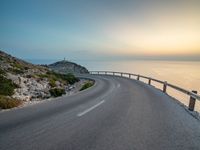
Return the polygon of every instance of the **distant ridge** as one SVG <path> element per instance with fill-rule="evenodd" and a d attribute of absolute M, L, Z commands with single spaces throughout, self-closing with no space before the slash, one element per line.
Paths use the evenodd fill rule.
<path fill-rule="evenodd" d="M 56 72 L 63 73 L 73 73 L 77 74 L 84 73 L 89 73 L 89 71 L 84 67 L 75 63 L 69 61 L 63 60 L 61 61 L 59 61 L 52 64 L 48 65 L 49 68 Z"/>

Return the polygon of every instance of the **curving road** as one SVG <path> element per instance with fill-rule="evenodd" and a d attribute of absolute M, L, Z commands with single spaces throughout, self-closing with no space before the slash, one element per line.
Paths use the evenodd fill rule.
<path fill-rule="evenodd" d="M 141 82 L 125 78 L 101 75 L 92 75 L 88 77 L 95 79 L 96 83 L 93 87 L 72 96 L 58 98 L 57 100 L 42 103 L 22 108 L 0 113 L 0 149 L 3 150 L 190 150 L 200 150 L 200 122 L 187 113 L 184 108 L 180 106 L 169 97 L 158 90 Z"/>

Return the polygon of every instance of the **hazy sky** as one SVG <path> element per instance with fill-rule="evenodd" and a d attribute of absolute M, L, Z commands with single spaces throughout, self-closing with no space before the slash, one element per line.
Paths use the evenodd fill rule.
<path fill-rule="evenodd" d="M 72 60 L 105 59 L 119 59 L 123 58 L 128 59 L 142 58 L 181 59 L 200 59 L 200 0 L 0 0 L 0 49 L 12 54 L 18 57 L 32 59 L 57 59 L 65 57 Z"/>

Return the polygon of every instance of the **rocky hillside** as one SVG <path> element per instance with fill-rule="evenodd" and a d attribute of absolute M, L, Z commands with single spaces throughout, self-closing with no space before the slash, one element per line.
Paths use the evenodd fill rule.
<path fill-rule="evenodd" d="M 77 74 L 84 73 L 88 73 L 88 70 L 84 67 L 75 63 L 63 60 L 64 61 L 60 61 L 49 65 L 47 66 L 54 71 L 61 73 L 66 73 L 64 74 L 69 73 L 73 73 Z"/>
<path fill-rule="evenodd" d="M 80 80 L 72 75 L 74 74 L 65 74 L 65 75 L 57 73 L 52 71 L 48 68 L 43 66 L 34 65 L 14 57 L 2 51 L 0 51 L 0 105 L 3 99 L 4 100 L 8 98 L 10 99 L 14 99 L 26 101 L 39 100 L 51 97 L 52 96 L 56 97 L 61 95 L 64 94 L 66 89 L 71 85 Z"/>

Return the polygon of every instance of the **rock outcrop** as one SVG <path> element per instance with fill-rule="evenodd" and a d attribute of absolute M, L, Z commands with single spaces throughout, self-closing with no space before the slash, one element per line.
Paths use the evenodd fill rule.
<path fill-rule="evenodd" d="M 75 63 L 64 60 L 62 61 L 61 61 L 48 65 L 48 67 L 54 71 L 61 73 L 66 73 L 64 74 L 69 73 L 79 74 L 84 73 L 89 73 L 89 71 L 84 67 Z"/>

